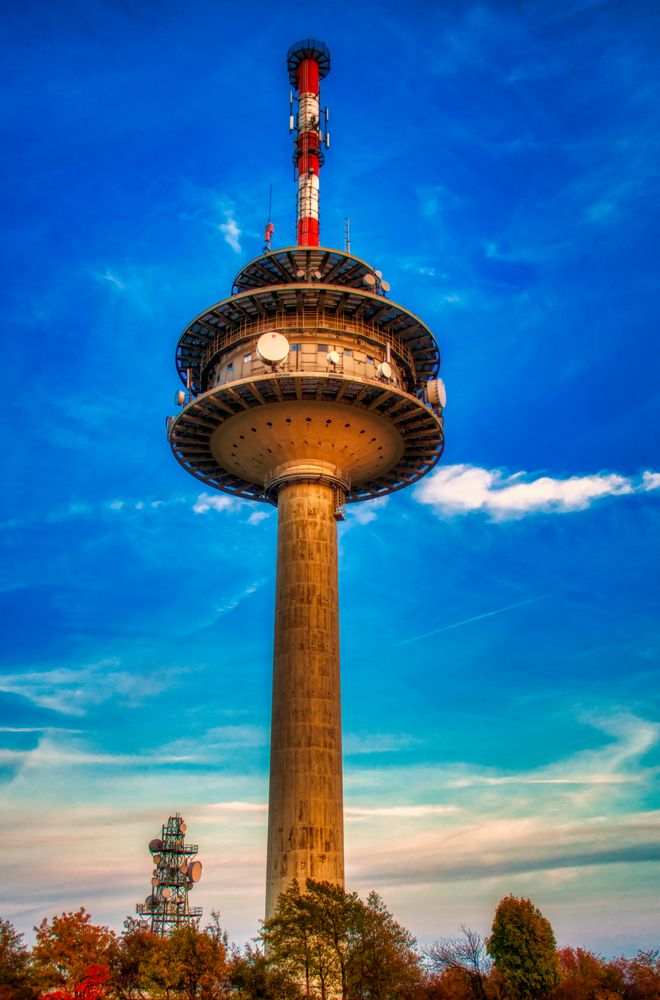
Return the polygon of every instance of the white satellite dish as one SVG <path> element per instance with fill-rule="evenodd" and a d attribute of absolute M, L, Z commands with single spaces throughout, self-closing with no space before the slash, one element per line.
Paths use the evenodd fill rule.
<path fill-rule="evenodd" d="M 390 291 L 390 285 L 387 281 L 383 280 L 382 282 L 381 280 L 381 289 L 386 293 Z"/>
<path fill-rule="evenodd" d="M 369 287 L 373 287 L 376 283 L 376 279 L 372 273 L 366 273 L 363 277 L 363 283 Z"/>
<path fill-rule="evenodd" d="M 336 351 L 333 350 L 328 353 L 327 357 L 327 361 L 333 365 L 337 365 L 340 361 L 340 354 Z"/>
<path fill-rule="evenodd" d="M 201 879 L 202 871 L 202 864 L 199 860 L 195 860 L 189 864 L 188 869 L 188 878 L 193 882 L 197 882 Z"/>
<path fill-rule="evenodd" d="M 382 271 L 378 270 L 374 270 L 376 271 L 374 272 L 377 279 L 382 280 Z"/>
<path fill-rule="evenodd" d="M 386 360 L 378 365 L 378 372 L 381 377 L 389 380 L 392 376 L 392 369 L 390 364 Z"/>
<path fill-rule="evenodd" d="M 186 401 L 186 393 L 182 390 L 178 390 L 175 395 L 175 405 L 179 406 L 183 406 Z"/>
<path fill-rule="evenodd" d="M 289 356 L 289 343 L 286 337 L 279 333 L 273 331 L 264 334 L 258 339 L 256 350 L 258 356 L 263 363 L 274 365 L 282 362 Z"/>
<path fill-rule="evenodd" d="M 149 849 L 151 853 L 158 852 L 162 850 L 163 844 L 162 840 L 158 839 L 152 839 L 149 843 Z"/>
<path fill-rule="evenodd" d="M 446 405 L 446 389 L 442 379 L 428 381 L 426 388 L 426 393 L 427 401 L 432 405 L 444 409 Z"/>

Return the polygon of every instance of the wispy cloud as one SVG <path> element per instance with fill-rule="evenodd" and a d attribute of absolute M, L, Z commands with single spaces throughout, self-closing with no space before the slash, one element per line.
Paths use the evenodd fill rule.
<path fill-rule="evenodd" d="M 0 691 L 24 697 L 37 706 L 63 714 L 82 716 L 90 706 L 101 704 L 111 699 L 117 699 L 131 705 L 136 705 L 168 688 L 177 676 L 177 671 L 161 670 L 151 675 L 138 675 L 117 669 L 119 662 L 116 658 L 90 664 L 78 669 L 60 668 L 52 670 L 0 675 Z"/>
<path fill-rule="evenodd" d="M 236 222 L 231 212 L 226 212 L 226 222 L 219 225 L 219 229 L 223 233 L 225 241 L 235 253 L 241 253 L 241 248 L 240 241 L 241 231 Z"/>
<path fill-rule="evenodd" d="M 359 524 L 364 525 L 373 522 L 377 518 L 379 511 L 383 509 L 387 503 L 388 497 L 382 497 L 349 506 L 349 512 L 350 518 Z"/>
<path fill-rule="evenodd" d="M 609 496 L 619 496 L 656 489 L 660 486 L 660 474 L 648 471 L 635 479 L 614 473 L 601 473 L 562 479 L 548 476 L 534 476 L 524 472 L 511 474 L 499 469 L 487 469 L 463 464 L 442 467 L 429 476 L 417 489 L 415 496 L 418 501 L 431 506 L 446 515 L 464 514 L 475 511 L 487 513 L 495 520 L 515 519 L 538 513 L 564 513 L 586 509 L 599 499 Z"/>
<path fill-rule="evenodd" d="M 204 514 L 210 511 L 227 511 L 233 509 L 237 506 L 237 501 L 232 497 L 226 494 L 213 494 L 201 493 L 193 507 L 193 511 L 197 514 Z"/>

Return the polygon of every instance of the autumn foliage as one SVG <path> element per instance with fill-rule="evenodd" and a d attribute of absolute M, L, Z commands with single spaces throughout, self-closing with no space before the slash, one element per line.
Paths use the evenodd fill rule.
<path fill-rule="evenodd" d="M 161 938 L 129 918 L 121 935 L 92 922 L 91 915 L 83 909 L 45 919 L 37 926 L 34 948 L 28 948 L 10 922 L 0 918 L 0 1000 L 660 1000 L 660 951 L 640 952 L 633 958 L 606 960 L 583 948 L 556 948 L 552 926 L 530 900 L 505 897 L 497 907 L 489 938 L 463 927 L 459 937 L 441 939 L 422 952 L 408 931 L 398 923 L 375 892 L 365 900 L 336 886 L 308 881 L 303 890 L 295 884 L 281 897 L 275 917 L 265 924 L 260 937 L 261 947 L 249 946 L 242 951 L 230 945 L 216 913 L 207 928 L 183 927 Z"/>

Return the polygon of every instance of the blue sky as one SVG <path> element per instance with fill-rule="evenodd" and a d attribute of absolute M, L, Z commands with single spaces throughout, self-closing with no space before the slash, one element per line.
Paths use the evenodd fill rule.
<path fill-rule="evenodd" d="M 262 245 L 271 182 L 276 246 L 291 245 L 295 230 L 285 51 L 298 37 L 319 36 L 331 49 L 332 69 L 321 94 L 331 111 L 332 145 L 322 176 L 322 243 L 342 247 L 344 216 L 351 218 L 352 250 L 384 271 L 394 299 L 419 314 L 438 336 L 449 397 L 443 464 L 421 484 L 382 502 L 353 506 L 340 530 L 347 865 L 350 888 L 377 890 L 424 944 L 465 924 L 487 932 L 496 902 L 507 893 L 530 896 L 551 920 L 560 942 L 616 953 L 657 945 L 660 844 L 657 561 L 660 509 L 657 277 L 660 9 L 650 2 L 392 3 L 249 4 L 64 2 L 5 4 L 3 15 L 3 289 L 5 383 L 0 600 L 5 627 L 0 680 L 0 748 L 3 914 L 27 932 L 44 915 L 83 905 L 116 928 L 147 893 L 150 868 L 146 845 L 172 810 L 183 812 L 206 869 L 193 901 L 220 910 L 232 938 L 250 939 L 263 912 L 275 511 L 204 491 L 173 460 L 164 435 L 177 384 L 173 352 L 181 329 L 202 308 L 229 294 L 234 274 Z"/>

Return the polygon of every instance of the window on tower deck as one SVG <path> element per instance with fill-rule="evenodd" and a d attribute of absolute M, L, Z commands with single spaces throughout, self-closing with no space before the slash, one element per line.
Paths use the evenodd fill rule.
<path fill-rule="evenodd" d="M 366 360 L 368 364 L 374 364 L 374 358 L 370 356 L 367 356 Z"/>
<path fill-rule="evenodd" d="M 233 372 L 233 362 L 229 362 L 227 365 L 227 374 L 229 374 Z"/>
<path fill-rule="evenodd" d="M 328 352 L 328 345 L 326 344 L 318 344 L 317 347 L 318 352 Z"/>

